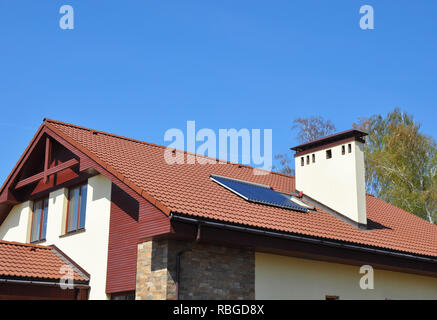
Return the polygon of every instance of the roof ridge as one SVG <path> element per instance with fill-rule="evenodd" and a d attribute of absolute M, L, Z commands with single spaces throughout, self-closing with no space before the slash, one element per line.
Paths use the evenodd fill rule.
<path fill-rule="evenodd" d="M 83 130 L 89 131 L 93 133 L 96 133 L 124 140 L 130 141 L 136 143 L 143 144 L 163 149 L 165 149 L 169 147 L 148 142 L 127 137 L 106 132 L 80 126 L 73 124 L 47 118 L 43 118 L 43 122 L 48 122 Z M 295 177 L 293 176 L 278 172 L 254 167 L 249 165 L 238 163 L 233 162 L 200 154 L 178 149 L 173 149 L 180 152 L 184 152 L 184 154 L 198 156 L 208 159 L 214 160 L 218 162 L 223 162 L 227 164 L 235 165 L 241 167 L 245 167 L 245 168 L 268 172 L 274 174 L 285 177 L 295 179 Z"/>
<path fill-rule="evenodd" d="M 27 247 L 34 248 L 38 248 L 48 250 L 52 250 L 52 248 L 48 246 L 45 246 L 36 244 L 28 243 L 24 243 L 12 241 L 0 240 L 0 244 L 10 245 Z"/>

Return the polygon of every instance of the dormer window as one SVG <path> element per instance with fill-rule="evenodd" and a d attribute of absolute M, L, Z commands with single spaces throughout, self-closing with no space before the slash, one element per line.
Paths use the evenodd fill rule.
<path fill-rule="evenodd" d="M 31 233 L 31 242 L 37 242 L 45 240 L 46 236 L 47 223 L 48 205 L 48 198 L 47 198 L 36 201 L 34 201 L 33 206 L 32 218 Z"/>
<path fill-rule="evenodd" d="M 72 232 L 80 230 L 85 228 L 86 211 L 87 197 L 87 184 L 85 184 L 80 186 L 74 187 L 69 190 L 68 202 L 67 223 L 67 227 L 66 232 Z"/>

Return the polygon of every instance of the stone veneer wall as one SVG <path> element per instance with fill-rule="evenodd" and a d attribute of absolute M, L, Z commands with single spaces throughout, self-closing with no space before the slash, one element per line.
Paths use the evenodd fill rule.
<path fill-rule="evenodd" d="M 166 299 L 176 299 L 176 255 L 182 250 L 188 250 L 181 255 L 180 272 L 179 299 L 255 299 L 255 255 L 253 250 L 231 248 L 206 244 L 169 240 L 151 240 L 138 245 L 137 270 L 136 299 L 143 300 Z"/>

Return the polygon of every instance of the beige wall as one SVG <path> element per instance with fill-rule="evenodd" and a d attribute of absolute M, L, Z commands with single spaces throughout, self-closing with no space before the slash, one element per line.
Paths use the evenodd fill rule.
<path fill-rule="evenodd" d="M 363 143 L 352 141 L 334 147 L 328 148 L 295 158 L 296 182 L 296 189 L 343 215 L 353 220 L 362 224 L 366 224 L 365 177 Z M 326 150 L 331 150 L 332 154 L 332 159 L 326 159 Z M 352 152 L 348 153 L 348 144 L 352 145 Z M 342 147 L 344 145 L 346 150 L 345 156 L 342 153 Z M 310 164 L 306 163 L 307 156 L 310 156 Z M 304 166 L 301 165 L 301 158 L 304 157 Z M 313 153 L 315 156 L 315 163 L 312 162 Z"/>
<path fill-rule="evenodd" d="M 255 254 L 255 293 L 256 299 L 325 299 L 326 295 L 339 296 L 340 299 L 437 299 L 437 278 L 374 269 L 374 289 L 361 290 L 359 282 L 363 274 L 359 274 L 359 267 L 340 264 L 331 263 L 260 253 Z"/>
<path fill-rule="evenodd" d="M 85 231 L 71 234 L 64 236 L 65 224 L 65 216 L 67 205 L 67 198 L 68 190 L 64 188 L 50 193 L 46 237 L 46 241 L 39 243 L 43 245 L 54 244 L 90 274 L 90 299 L 108 299 L 105 292 L 109 233 L 110 208 L 111 190 L 112 182 L 101 175 L 88 179 L 88 188 Z M 9 241 L 28 242 L 29 227 L 31 222 L 30 207 L 32 202 L 25 202 L 14 207 L 5 221 L 0 227 L 0 239 Z"/>

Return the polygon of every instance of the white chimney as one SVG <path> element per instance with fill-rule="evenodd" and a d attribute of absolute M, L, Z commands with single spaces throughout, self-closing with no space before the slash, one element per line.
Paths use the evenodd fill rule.
<path fill-rule="evenodd" d="M 295 162 L 296 190 L 325 206 L 359 227 L 365 227 L 367 224 L 366 209 L 365 186 L 364 147 L 366 133 L 356 130 L 349 130 L 300 145 L 291 149 L 296 151 Z"/>

